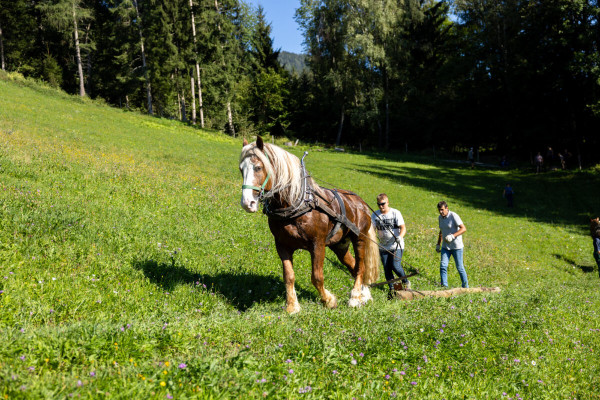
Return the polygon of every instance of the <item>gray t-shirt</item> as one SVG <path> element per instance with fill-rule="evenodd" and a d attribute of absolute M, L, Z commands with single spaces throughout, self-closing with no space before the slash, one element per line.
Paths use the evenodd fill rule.
<path fill-rule="evenodd" d="M 444 239 L 447 235 L 456 233 L 460 229 L 459 226 L 463 223 L 460 217 L 455 212 L 449 211 L 446 217 L 439 216 L 438 219 L 439 223 L 439 227 L 442 233 L 442 246 L 449 250 L 461 249 L 464 247 L 462 239 L 462 235 L 458 236 L 452 242 L 448 242 Z"/>
<path fill-rule="evenodd" d="M 392 208 L 384 215 L 379 209 L 373 213 L 371 217 L 372 223 L 376 230 L 381 246 L 390 251 L 396 250 L 398 245 L 399 245 L 401 249 L 404 249 L 404 239 L 399 237 L 400 231 L 400 226 L 405 224 L 401 213 L 397 209 Z M 398 243 L 397 245 L 394 235 L 398 238 Z"/>

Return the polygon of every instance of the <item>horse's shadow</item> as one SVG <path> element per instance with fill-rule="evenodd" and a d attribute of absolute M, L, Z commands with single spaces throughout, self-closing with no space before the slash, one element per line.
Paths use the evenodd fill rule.
<path fill-rule="evenodd" d="M 144 276 L 151 282 L 166 291 L 171 291 L 179 285 L 188 285 L 201 286 L 213 292 L 221 294 L 230 304 L 240 311 L 245 311 L 257 303 L 285 302 L 285 286 L 280 278 L 268 275 L 260 275 L 253 273 L 241 273 L 237 274 L 229 272 L 218 273 L 213 275 L 196 273 L 175 262 L 168 263 L 149 260 L 135 260 L 132 264 L 133 268 L 143 272 Z M 295 287 L 298 298 L 313 301 L 317 298 L 316 293 L 302 288 L 297 283 Z"/>
<path fill-rule="evenodd" d="M 554 257 L 558 259 L 576 267 L 580 269 L 584 272 L 586 273 L 590 273 L 594 271 L 594 266 L 586 266 L 575 263 L 575 261 L 560 254 L 553 254 Z"/>

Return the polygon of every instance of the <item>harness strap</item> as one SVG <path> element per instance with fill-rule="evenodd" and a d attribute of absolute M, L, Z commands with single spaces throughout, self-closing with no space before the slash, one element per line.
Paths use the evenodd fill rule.
<path fill-rule="evenodd" d="M 342 199 L 339 195 L 336 190 L 331 190 L 336 198 L 336 199 L 340 205 L 341 210 L 341 214 L 335 213 L 332 209 L 325 205 L 320 202 L 317 202 L 316 209 L 320 210 L 337 222 L 334 227 L 327 237 L 327 241 L 336 234 L 340 227 L 339 225 L 342 224 L 349 228 L 355 235 L 360 236 L 360 229 L 346 217 L 345 206 Z"/>

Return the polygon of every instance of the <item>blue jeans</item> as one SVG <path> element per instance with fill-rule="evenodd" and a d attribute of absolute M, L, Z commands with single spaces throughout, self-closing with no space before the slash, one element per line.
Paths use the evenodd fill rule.
<path fill-rule="evenodd" d="M 594 257 L 598 267 L 599 276 L 600 278 L 600 254 L 599 256 L 598 252 L 594 251 Z"/>
<path fill-rule="evenodd" d="M 388 252 L 380 250 L 380 255 L 384 268 L 385 277 L 387 281 L 394 279 L 394 271 L 399 278 L 406 275 L 401 264 L 402 254 L 403 256 L 403 251 L 400 247 L 397 250 Z M 393 290 L 393 283 L 390 283 L 389 286 L 390 290 Z M 407 283 L 409 281 L 407 279 L 403 279 L 403 283 Z"/>
<path fill-rule="evenodd" d="M 450 255 L 452 255 L 454 259 L 456 266 L 460 276 L 463 288 L 469 288 L 467 275 L 463 263 L 463 248 L 459 249 L 449 250 L 445 248 L 442 248 L 441 253 L 440 271 L 441 281 L 441 285 L 448 288 L 447 272 Z"/>

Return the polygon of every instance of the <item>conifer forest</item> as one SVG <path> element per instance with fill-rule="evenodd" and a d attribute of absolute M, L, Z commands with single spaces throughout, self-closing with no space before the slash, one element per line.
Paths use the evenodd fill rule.
<path fill-rule="evenodd" d="M 305 40 L 300 66 L 284 68 L 280 62 L 280 49 L 274 48 L 271 26 L 261 6 L 254 7 L 242 0 L 0 0 L 0 59 L 2 70 L 42 80 L 71 94 L 100 99 L 116 107 L 182 121 L 201 128 L 221 130 L 233 136 L 266 134 L 334 145 L 416 152 L 434 148 L 451 150 L 473 147 L 524 160 L 552 145 L 556 152 L 566 148 L 589 165 L 599 160 L 600 134 L 600 3 L 593 0 L 301 0 L 295 17 Z"/>

